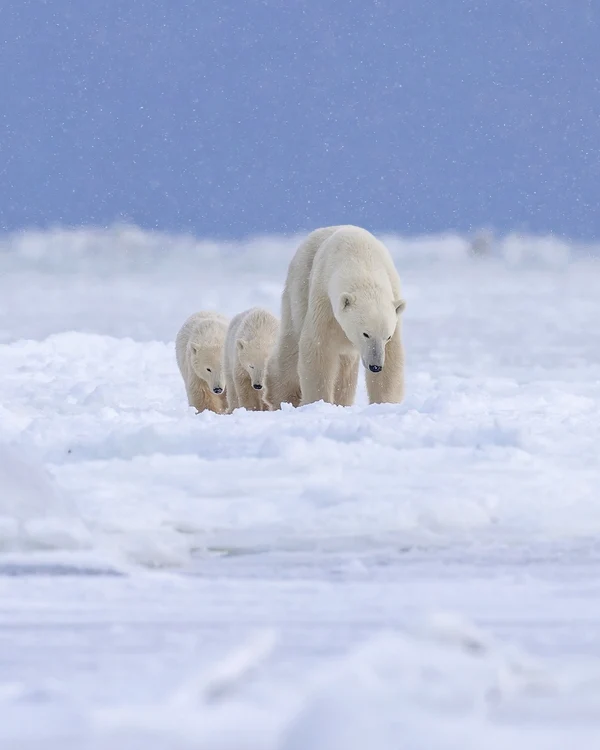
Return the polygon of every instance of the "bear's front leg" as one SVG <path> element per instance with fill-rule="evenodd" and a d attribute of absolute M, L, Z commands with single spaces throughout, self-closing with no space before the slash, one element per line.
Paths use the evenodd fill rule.
<path fill-rule="evenodd" d="M 404 397 L 404 352 L 399 324 L 392 338 L 386 345 L 384 366 L 381 372 L 377 373 L 366 371 L 366 384 L 370 404 L 379 403 L 401 403 Z"/>
<path fill-rule="evenodd" d="M 352 406 L 355 398 L 360 360 L 360 355 L 342 355 L 339 359 L 338 371 L 334 391 L 334 401 L 337 405 L 346 406 Z"/>
<path fill-rule="evenodd" d="M 322 400 L 328 403 L 334 403 L 334 389 L 339 359 L 339 355 L 332 343 L 327 331 L 327 326 L 312 318 L 307 318 L 300 338 L 298 364 L 298 371 L 302 396 L 301 405 L 312 403 Z"/>
<path fill-rule="evenodd" d="M 207 409 L 207 402 L 205 389 L 200 380 L 193 376 L 190 378 L 191 382 L 186 382 L 186 390 L 189 406 L 194 408 L 197 414 Z"/>
<path fill-rule="evenodd" d="M 261 394 L 253 388 L 250 377 L 244 372 L 236 380 L 240 405 L 246 409 L 254 411 L 262 410 L 262 403 Z"/>
<path fill-rule="evenodd" d="M 298 374 L 298 344 L 292 335 L 284 336 L 268 361 L 265 375 L 264 392 L 264 399 L 268 410 L 279 410 L 282 403 L 289 403 L 296 407 L 300 404 L 300 388 Z"/>
<path fill-rule="evenodd" d="M 293 325 L 290 306 L 289 292 L 286 288 L 282 296 L 281 309 L 281 318 L 278 338 L 268 360 L 265 375 L 263 398 L 268 410 L 277 410 L 281 408 L 282 403 L 289 403 L 296 408 L 300 403 L 300 389 L 298 373 L 298 338 Z"/>
<path fill-rule="evenodd" d="M 211 411 L 217 414 L 222 414 L 227 412 L 227 399 L 226 394 L 218 395 L 212 394 L 210 391 L 207 395 L 207 403 L 206 408 Z"/>
<path fill-rule="evenodd" d="M 228 373 L 225 378 L 226 388 L 226 394 L 228 409 L 228 413 L 231 413 L 240 406 L 239 400 L 235 386 L 234 378 Z"/>

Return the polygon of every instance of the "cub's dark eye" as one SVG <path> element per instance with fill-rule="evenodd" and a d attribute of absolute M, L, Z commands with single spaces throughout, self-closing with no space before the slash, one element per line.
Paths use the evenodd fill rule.
<path fill-rule="evenodd" d="M 391 340 L 392 336 L 389 336 L 387 339 L 387 341 Z"/>
<path fill-rule="evenodd" d="M 210 368 L 206 368 L 207 370 L 207 372 L 211 373 L 211 369 Z"/>
<path fill-rule="evenodd" d="M 369 338 L 371 337 L 367 334 L 368 333 L 363 332 L 363 336 L 368 339 Z"/>

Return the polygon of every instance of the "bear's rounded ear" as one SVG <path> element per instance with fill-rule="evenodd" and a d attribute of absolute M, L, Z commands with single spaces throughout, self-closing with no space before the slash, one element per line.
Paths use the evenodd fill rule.
<path fill-rule="evenodd" d="M 247 342 L 241 339 L 238 339 L 237 342 L 237 348 L 240 352 L 241 351 L 245 348 Z"/>
<path fill-rule="evenodd" d="M 396 310 L 396 314 L 399 315 L 403 313 L 405 309 L 406 305 L 406 301 L 404 299 L 400 299 L 394 302 L 394 306 Z"/>
<path fill-rule="evenodd" d="M 194 356 L 195 355 L 197 354 L 197 348 L 196 346 L 192 344 L 191 346 L 191 350 Z"/>
<path fill-rule="evenodd" d="M 340 297 L 340 310 L 344 310 L 352 306 L 355 302 L 355 298 L 353 294 L 347 293 L 343 293 Z"/>

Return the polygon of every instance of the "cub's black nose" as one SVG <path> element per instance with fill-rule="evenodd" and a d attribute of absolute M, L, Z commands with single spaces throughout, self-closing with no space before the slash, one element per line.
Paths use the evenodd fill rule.
<path fill-rule="evenodd" d="M 263 386 L 260 384 L 253 384 L 253 388 L 257 390 L 261 390 Z"/>
<path fill-rule="evenodd" d="M 216 394 L 221 394 L 223 391 L 223 389 L 219 387 L 217 387 L 213 389 L 213 392 Z"/>
<path fill-rule="evenodd" d="M 369 370 L 374 373 L 377 373 L 381 371 L 382 369 L 382 367 L 381 366 L 373 365 L 369 365 Z"/>

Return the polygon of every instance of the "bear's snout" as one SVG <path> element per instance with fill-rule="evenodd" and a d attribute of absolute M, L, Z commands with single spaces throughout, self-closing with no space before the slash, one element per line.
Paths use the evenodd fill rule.
<path fill-rule="evenodd" d="M 223 389 L 219 387 L 215 387 L 214 389 L 213 387 L 213 392 L 218 395 L 222 393 L 223 391 Z"/>
<path fill-rule="evenodd" d="M 255 383 L 254 385 L 253 383 L 253 388 L 256 390 L 261 390 L 263 388 L 262 384 Z"/>
<path fill-rule="evenodd" d="M 371 364 L 370 366 L 369 364 L 369 370 L 374 373 L 377 373 L 382 371 L 382 367 L 380 366 Z"/>

